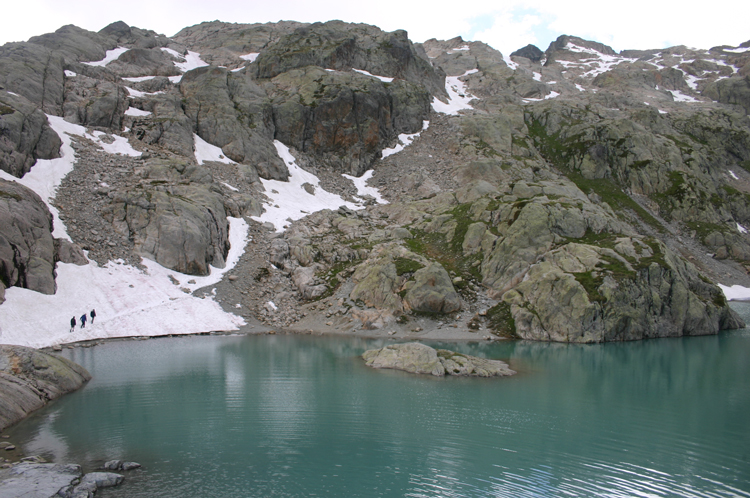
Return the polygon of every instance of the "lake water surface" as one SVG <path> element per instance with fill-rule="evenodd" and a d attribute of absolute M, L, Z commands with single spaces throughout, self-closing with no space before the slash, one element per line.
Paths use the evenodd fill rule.
<path fill-rule="evenodd" d="M 99 491 L 98 497 L 494 497 L 750 497 L 750 329 L 706 337 L 592 345 L 571 345 L 521 342 L 451 344 L 446 347 L 475 355 L 509 360 L 519 375 L 497 379 L 437 378 L 366 368 L 358 355 L 385 342 L 346 338 L 298 336 L 205 336 L 110 343 L 90 349 L 66 350 L 65 355 L 88 368 L 94 377 L 84 388 L 56 402 L 6 432 L 29 454 L 42 454 L 57 461 L 79 463 L 88 471 L 111 459 L 138 461 L 144 469 L 129 473 L 121 488 Z M 735 305 L 750 324 L 750 304 Z"/>

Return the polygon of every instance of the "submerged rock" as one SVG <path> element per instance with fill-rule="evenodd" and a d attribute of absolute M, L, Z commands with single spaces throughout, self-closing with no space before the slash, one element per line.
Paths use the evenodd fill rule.
<path fill-rule="evenodd" d="M 437 350 L 421 343 L 401 344 L 389 345 L 382 348 L 366 351 L 362 356 L 368 366 L 375 368 L 386 368 L 402 370 L 413 373 L 440 376 L 446 375 L 483 377 L 506 376 L 514 375 L 516 372 L 510 369 L 507 364 L 501 361 L 485 359 L 445 350 Z"/>

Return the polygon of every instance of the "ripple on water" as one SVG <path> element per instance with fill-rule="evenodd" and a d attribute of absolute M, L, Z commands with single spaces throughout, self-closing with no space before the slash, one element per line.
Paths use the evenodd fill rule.
<path fill-rule="evenodd" d="M 711 337 L 597 346 L 577 346 L 518 343 L 454 345 L 464 353 L 508 359 L 525 367 L 522 375 L 503 379 L 469 379 L 420 377 L 394 371 L 377 371 L 364 367 L 357 355 L 378 343 L 359 340 L 276 336 L 254 337 L 200 337 L 112 343 L 75 354 L 95 377 L 85 388 L 60 400 L 9 431 L 15 441 L 25 441 L 24 450 L 94 467 L 111 458 L 139 461 L 144 470 L 131 474 L 121 489 L 100 492 L 104 498 L 177 497 L 317 496 L 502 497 L 750 497 L 750 431 L 746 431 L 750 402 L 750 335 L 740 332 Z"/>

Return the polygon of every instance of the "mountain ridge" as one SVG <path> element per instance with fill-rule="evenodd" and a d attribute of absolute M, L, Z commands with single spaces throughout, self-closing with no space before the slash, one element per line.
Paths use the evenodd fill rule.
<path fill-rule="evenodd" d="M 0 167 L 7 176 L 21 177 L 37 159 L 56 160 L 61 141 L 43 113 L 60 116 L 92 131 L 73 136 L 76 162 L 54 199 L 74 244 L 103 266 L 118 259 L 138 266 L 143 256 L 175 271 L 202 276 L 225 264 L 230 249 L 228 216 L 251 223 L 252 243 L 217 289 L 226 313 L 242 309 L 244 319 L 292 329 L 419 336 L 422 330 L 452 324 L 468 338 L 502 335 L 532 339 L 586 342 L 709 333 L 741 324 L 718 289 L 704 280 L 750 286 L 743 263 L 750 258 L 749 220 L 750 171 L 750 48 L 723 46 L 701 51 L 682 47 L 617 53 L 606 45 L 563 34 L 544 52 L 527 47 L 506 57 L 485 44 L 460 39 L 412 44 L 404 31 L 386 33 L 373 26 L 332 22 L 309 24 L 287 22 L 245 25 L 211 22 L 186 28 L 171 38 L 116 22 L 95 34 L 69 25 L 54 33 L 0 47 Z M 29 275 L 54 280 L 56 264 L 81 258 L 52 253 L 39 256 L 34 229 L 21 234 L 2 231 L 2 288 L 29 287 Z M 370 180 L 392 204 L 380 204 L 341 174 L 361 176 L 372 169 Z M 302 205 L 292 213 L 279 189 L 294 184 Z M 102 143 L 119 143 L 120 135 L 129 140 L 130 155 L 101 152 Z M 266 222 L 275 208 L 290 216 L 286 228 Z M 17 211 L 15 196 L 2 195 L 6 213 Z M 310 215 L 312 205 L 330 209 Z"/>

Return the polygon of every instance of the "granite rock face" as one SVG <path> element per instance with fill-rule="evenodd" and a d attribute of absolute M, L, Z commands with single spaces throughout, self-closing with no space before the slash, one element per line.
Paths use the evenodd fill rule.
<path fill-rule="evenodd" d="M 92 377 L 84 368 L 67 359 L 30 348 L 15 346 L 0 345 L 0 417 L 0 428 L 6 427 L 22 419 L 31 412 L 40 408 L 49 401 L 80 387 Z"/>
<path fill-rule="evenodd" d="M 43 201 L 31 190 L 17 183 L 0 179 L 0 304 L 3 300 L 5 289 L 11 286 L 17 286 L 48 294 L 54 294 L 56 287 L 54 278 L 55 258 L 55 242 L 52 236 L 52 217 Z"/>
<path fill-rule="evenodd" d="M 37 159 L 51 159 L 59 157 L 59 149 L 61 142 L 56 133 L 50 128 L 46 117 L 40 109 L 21 96 L 0 90 L 0 169 L 12 175 L 20 178 L 31 169 Z"/>
<path fill-rule="evenodd" d="M 374 368 L 396 369 L 418 374 L 428 374 L 441 377 L 446 375 L 459 376 L 485 377 L 508 376 L 513 375 L 517 372 L 510 369 L 506 363 L 498 360 L 490 360 L 462 354 L 446 350 L 437 350 L 421 343 L 392 344 L 380 349 L 366 351 L 362 356 L 368 366 Z"/>
<path fill-rule="evenodd" d="M 227 215 L 222 197 L 211 186 L 210 173 L 206 169 L 179 162 L 152 161 L 141 173 L 146 181 L 139 190 L 120 192 L 112 196 L 112 202 L 103 215 L 119 232 L 133 240 L 135 252 L 176 271 L 196 275 L 207 275 L 210 270 L 209 266 L 224 267 L 225 259 L 229 249 Z M 177 184 L 167 190 L 153 187 L 171 178 L 191 179 L 185 184 Z"/>

